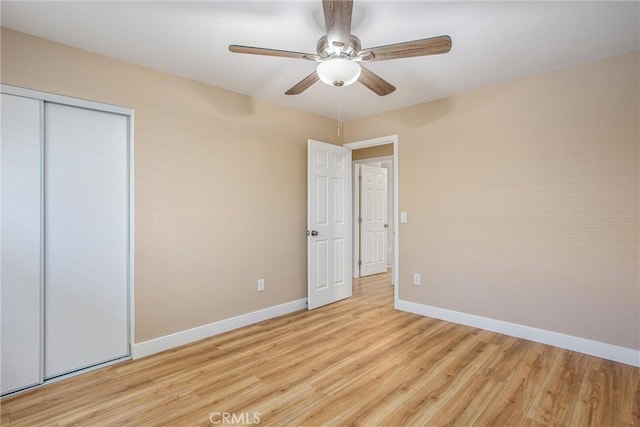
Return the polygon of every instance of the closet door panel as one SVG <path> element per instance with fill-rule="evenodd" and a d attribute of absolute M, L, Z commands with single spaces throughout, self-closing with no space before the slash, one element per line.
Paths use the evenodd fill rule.
<path fill-rule="evenodd" d="M 1 355 L 1 394 L 12 392 L 41 382 L 41 170 L 41 101 L 3 94 L 1 100 L 1 230 L 0 270 L 1 274 Z"/>
<path fill-rule="evenodd" d="M 128 117 L 120 115 L 45 102 L 45 148 L 44 165 L 45 187 L 45 234 L 44 242 L 45 264 L 45 378 L 50 378 L 128 355 L 128 201 Z"/>

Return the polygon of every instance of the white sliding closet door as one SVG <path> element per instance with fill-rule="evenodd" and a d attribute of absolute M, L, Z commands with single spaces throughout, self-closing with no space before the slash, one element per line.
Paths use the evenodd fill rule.
<path fill-rule="evenodd" d="M 1 249 L 0 258 L 1 284 L 1 381 L 1 394 L 9 393 L 41 382 L 41 323 L 41 194 L 41 101 L 2 94 L 1 127 Z"/>
<path fill-rule="evenodd" d="M 45 348 L 44 375 L 46 379 L 128 355 L 127 297 L 128 289 L 128 117 L 121 115 L 45 102 L 45 143 L 44 166 L 45 198 L 44 220 L 45 286 Z"/>

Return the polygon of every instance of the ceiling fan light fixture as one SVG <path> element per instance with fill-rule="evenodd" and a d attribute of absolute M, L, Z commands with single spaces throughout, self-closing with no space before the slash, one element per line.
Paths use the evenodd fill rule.
<path fill-rule="evenodd" d="M 302 59 L 319 62 L 315 71 L 305 77 L 284 93 L 287 95 L 299 95 L 319 80 L 330 86 L 339 87 L 350 85 L 357 81 L 370 90 L 380 96 L 386 96 L 395 91 L 395 87 L 360 63 L 368 61 L 379 61 L 442 54 L 450 51 L 452 46 L 451 36 L 444 35 L 379 46 L 362 50 L 360 39 L 351 33 L 351 28 L 353 9 L 353 0 L 322 0 L 326 34 L 319 38 L 316 44 L 316 54 L 239 45 L 229 45 L 229 51 L 237 53 Z"/>
<path fill-rule="evenodd" d="M 354 83 L 359 79 L 361 72 L 361 66 L 356 62 L 342 58 L 332 58 L 318 64 L 316 71 L 321 81 L 330 86 L 340 87 L 350 85 Z"/>

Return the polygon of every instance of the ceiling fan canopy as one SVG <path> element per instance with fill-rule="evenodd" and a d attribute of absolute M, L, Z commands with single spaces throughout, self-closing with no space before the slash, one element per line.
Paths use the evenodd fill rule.
<path fill-rule="evenodd" d="M 351 20 L 353 8 L 353 0 L 322 0 L 326 30 L 326 34 L 318 40 L 315 54 L 273 49 L 238 45 L 229 45 L 229 51 L 236 53 L 303 59 L 318 62 L 316 70 L 285 92 L 286 95 L 298 95 L 319 80 L 328 85 L 338 87 L 347 86 L 357 81 L 380 96 L 388 95 L 397 88 L 361 64 L 365 62 L 369 62 L 440 54 L 449 52 L 452 46 L 451 37 L 445 35 L 387 45 L 377 47 L 362 49 L 360 39 L 351 33 Z"/>

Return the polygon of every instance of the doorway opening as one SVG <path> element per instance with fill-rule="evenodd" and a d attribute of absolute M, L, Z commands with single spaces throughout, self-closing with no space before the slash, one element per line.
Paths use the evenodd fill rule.
<path fill-rule="evenodd" d="M 383 157 L 368 157 L 369 148 L 353 151 L 353 189 L 352 193 L 353 219 L 353 278 L 364 277 L 385 272 L 392 268 L 394 259 L 393 240 L 394 231 L 393 222 L 393 156 L 391 143 L 380 147 L 392 153 Z"/>
<path fill-rule="evenodd" d="M 384 269 L 391 268 L 391 282 L 394 287 L 394 305 L 397 309 L 399 274 L 398 186 L 398 140 L 397 135 L 383 137 L 343 144 L 352 150 L 353 198 L 352 208 L 353 238 L 353 278 L 365 276 L 372 271 L 376 271 L 376 262 L 380 268 L 380 262 L 384 262 Z M 379 212 L 384 205 L 384 219 L 378 214 L 378 221 L 371 221 L 365 226 L 360 227 L 365 221 L 361 214 L 361 209 L 375 212 L 376 206 Z M 364 187 L 369 191 L 369 200 L 361 200 L 362 188 L 359 182 L 358 176 L 362 176 L 362 169 L 368 169 L 369 175 L 369 187 L 364 183 Z M 386 194 L 383 201 L 380 195 L 382 188 L 375 183 L 380 184 L 383 178 L 386 182 Z M 371 268 L 362 268 L 364 254 L 367 257 Z M 361 201 L 365 202 L 368 206 L 362 206 Z M 377 200 L 374 194 L 378 192 Z M 368 235 L 363 237 L 363 231 Z M 372 258 L 372 251 L 376 256 Z"/>

